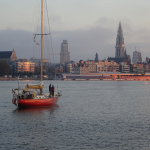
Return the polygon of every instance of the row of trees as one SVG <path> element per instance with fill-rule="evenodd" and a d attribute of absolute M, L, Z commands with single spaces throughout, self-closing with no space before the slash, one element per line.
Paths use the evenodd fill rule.
<path fill-rule="evenodd" d="M 8 64 L 8 63 L 3 60 L 0 60 L 0 76 L 7 75 L 11 74 L 11 70 L 9 65 Z"/>

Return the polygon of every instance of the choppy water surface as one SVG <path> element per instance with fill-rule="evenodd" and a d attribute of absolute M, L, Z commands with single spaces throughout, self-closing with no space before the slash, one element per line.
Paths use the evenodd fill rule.
<path fill-rule="evenodd" d="M 114 150 L 128 150 L 132 149 L 139 150 L 150 150 L 150 82 L 144 81 L 58 81 L 59 88 L 63 96 L 59 98 L 58 105 L 50 108 L 27 109 L 21 110 L 16 109 L 16 106 L 11 103 L 12 96 L 11 92 L 12 88 L 17 87 L 17 81 L 0 81 L 0 149 L 8 150 L 13 149 L 22 150 L 20 149 L 29 150 L 40 150 L 59 149 L 63 150 L 80 149 L 91 150 L 91 149 Z M 45 91 L 48 91 L 48 85 L 51 81 L 45 81 Z M 22 86 L 29 82 L 26 81 L 20 81 Z"/>

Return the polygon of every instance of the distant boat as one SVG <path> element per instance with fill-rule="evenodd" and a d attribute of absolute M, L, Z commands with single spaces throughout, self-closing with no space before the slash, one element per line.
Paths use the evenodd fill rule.
<path fill-rule="evenodd" d="M 36 85 L 28 84 L 26 85 L 24 89 L 20 89 L 19 84 L 19 77 L 18 80 L 18 88 L 16 89 L 12 89 L 13 96 L 12 103 L 18 107 L 18 108 L 22 108 L 39 107 L 48 107 L 56 104 L 58 100 L 58 98 L 62 95 L 57 91 L 54 92 L 54 96 L 50 96 L 50 94 L 48 93 L 43 93 L 43 89 L 44 85 L 43 84 L 43 35 L 47 35 L 45 34 L 43 34 L 43 0 L 41 0 L 41 32 L 40 36 L 41 34 L 41 79 L 40 83 Z M 38 33 L 37 35 L 39 35 Z"/>

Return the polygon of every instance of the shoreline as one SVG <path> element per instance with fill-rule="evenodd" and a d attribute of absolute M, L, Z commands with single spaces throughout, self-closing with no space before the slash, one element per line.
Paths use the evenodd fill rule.
<path fill-rule="evenodd" d="M 18 79 L 16 78 L 0 78 L 0 81 L 17 81 Z M 40 78 L 36 79 L 37 78 L 32 79 L 34 78 L 20 78 L 19 80 L 21 81 L 26 80 L 39 80 L 40 82 Z M 42 79 L 45 80 L 52 80 L 50 79 Z"/>
<path fill-rule="evenodd" d="M 52 79 L 55 80 L 60 81 L 58 80 L 65 81 L 150 81 L 150 79 L 148 78 L 141 78 L 143 79 L 137 78 L 139 79 Z M 0 81 L 18 81 L 18 80 L 17 78 L 0 78 Z M 19 79 L 21 81 L 26 81 L 26 80 L 30 81 L 28 80 L 33 81 L 31 80 L 35 81 L 38 80 L 36 81 L 40 81 L 40 77 L 39 79 L 27 78 L 21 78 L 23 79 Z M 46 80 L 53 80 L 51 79 L 43 79 L 43 81 Z"/>

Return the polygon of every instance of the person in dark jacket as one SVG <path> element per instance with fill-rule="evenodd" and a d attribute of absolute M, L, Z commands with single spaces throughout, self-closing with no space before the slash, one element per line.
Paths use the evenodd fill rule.
<path fill-rule="evenodd" d="M 52 88 L 50 83 L 49 88 L 50 98 L 52 94 Z"/>
<path fill-rule="evenodd" d="M 52 90 L 51 88 L 53 98 L 54 96 L 54 85 L 52 85 Z"/>

